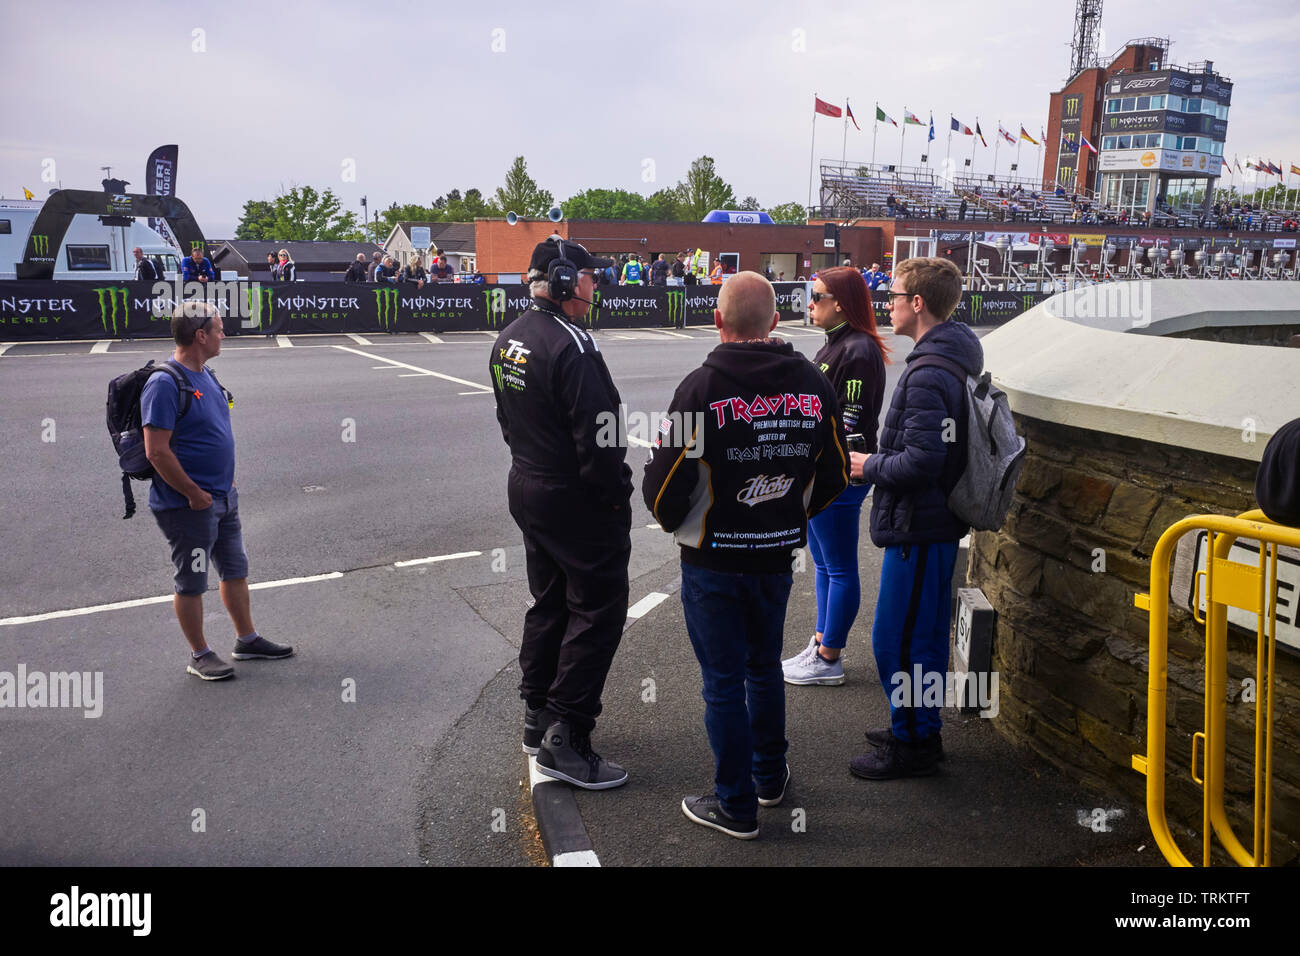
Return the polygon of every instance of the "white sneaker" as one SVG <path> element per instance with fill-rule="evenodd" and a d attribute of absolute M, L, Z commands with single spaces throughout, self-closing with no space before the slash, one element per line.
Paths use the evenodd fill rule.
<path fill-rule="evenodd" d="M 797 654 L 792 657 L 782 661 L 783 670 L 799 662 L 803 661 L 816 652 L 819 645 L 815 634 L 811 637 L 807 646 Z"/>
<path fill-rule="evenodd" d="M 835 686 L 844 684 L 846 679 L 843 668 L 842 656 L 831 663 L 827 661 L 814 651 L 810 657 L 794 660 L 787 666 L 783 664 L 783 675 L 786 683 L 799 686 L 810 685 L 818 685 Z"/>

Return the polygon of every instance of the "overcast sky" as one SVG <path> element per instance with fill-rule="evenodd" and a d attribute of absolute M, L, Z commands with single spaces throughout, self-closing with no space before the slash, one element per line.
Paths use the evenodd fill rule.
<path fill-rule="evenodd" d="M 681 180 L 691 160 L 707 153 L 739 197 L 755 195 L 764 206 L 808 199 L 813 93 L 841 106 L 847 96 L 863 131 L 848 130 L 848 159 L 869 159 L 875 102 L 901 123 L 904 106 L 937 126 L 932 159 L 944 157 L 949 113 L 972 127 L 978 117 L 990 147 L 976 149 L 976 171 L 991 170 L 997 123 L 1038 137 L 1052 93 L 1068 73 L 1073 0 L 926 0 L 917 3 L 805 2 L 520 3 L 289 2 L 187 4 L 134 2 L 99 4 L 48 2 L 6 5 L 0 51 L 9 87 L 1 102 L 0 195 L 20 198 L 24 186 L 44 196 L 43 162 L 50 158 L 63 188 L 97 188 L 105 164 L 143 193 L 146 156 L 158 144 L 179 143 L 177 190 L 210 238 L 229 238 L 247 198 L 270 199 L 293 183 L 333 189 L 348 208 L 429 201 L 453 188 L 495 191 L 515 155 L 524 154 L 533 177 L 560 200 L 585 187 L 619 187 L 647 193 Z M 1103 52 L 1116 52 L 1128 38 L 1168 36 L 1178 65 L 1208 59 L 1235 84 L 1226 153 L 1299 164 L 1300 6 L 1224 0 L 1109 0 L 1103 16 Z M 819 118 L 816 155 L 839 158 L 844 135 L 841 120 Z M 876 160 L 898 162 L 899 133 L 881 125 Z M 904 162 L 916 164 L 927 131 L 909 127 Z M 1036 150 L 1025 143 L 1020 169 L 1041 169 Z M 970 156 L 970 138 L 954 137 L 954 158 Z M 1013 148 L 1003 143 L 997 167 L 1005 174 Z"/>

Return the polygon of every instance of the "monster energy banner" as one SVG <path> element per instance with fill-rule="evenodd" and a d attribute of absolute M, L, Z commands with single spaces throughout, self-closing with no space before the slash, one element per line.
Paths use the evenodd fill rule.
<path fill-rule="evenodd" d="M 190 297 L 199 289 L 219 306 L 226 335 L 261 334 L 424 332 L 500 330 L 530 306 L 532 300 L 525 285 L 427 284 L 421 290 L 410 284 L 394 286 L 335 283 L 300 283 L 269 285 L 253 282 L 222 282 L 180 290 L 172 283 L 18 280 L 0 282 L 0 341 L 156 337 L 170 337 L 170 316 L 178 301 Z M 687 325 L 712 325 L 720 286 L 688 287 L 598 287 L 582 322 L 590 328 L 683 327 Z M 805 310 L 806 286 L 802 283 L 777 283 L 777 306 L 784 318 L 799 318 Z"/>
<path fill-rule="evenodd" d="M 951 317 L 969 325 L 999 325 L 1017 317 L 1054 293 L 1046 292 L 977 292 L 963 291 L 960 302 Z M 872 299 L 878 324 L 888 324 L 889 317 L 887 298 L 883 289 L 872 292 Z"/>

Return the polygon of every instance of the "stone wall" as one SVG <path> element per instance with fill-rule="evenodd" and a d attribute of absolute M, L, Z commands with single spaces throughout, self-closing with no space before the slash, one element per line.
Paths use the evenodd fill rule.
<path fill-rule="evenodd" d="M 1000 715 L 994 723 L 1006 737 L 1037 752 L 1084 782 L 1143 806 L 1146 778 L 1131 768 L 1131 754 L 1145 753 L 1149 614 L 1134 607 L 1134 594 L 1149 592 L 1150 556 L 1163 530 L 1190 513 L 1237 514 L 1252 508 L 1256 463 L 1016 416 L 1018 428 L 1028 441 L 1028 455 L 1004 530 L 972 535 L 968 581 L 983 590 L 998 613 L 994 665 L 1000 676 Z M 1190 860 L 1200 858 L 1201 789 L 1190 779 L 1191 737 L 1203 724 L 1204 632 L 1183 609 L 1173 608 L 1170 615 L 1166 803 L 1179 846 Z M 1276 668 L 1277 702 L 1274 708 L 1273 865 L 1300 859 L 1300 704 L 1300 660 L 1279 649 Z M 1255 673 L 1254 638 L 1229 627 L 1227 802 L 1235 833 L 1249 850 L 1251 839 L 1254 704 L 1241 702 L 1243 680 Z"/>

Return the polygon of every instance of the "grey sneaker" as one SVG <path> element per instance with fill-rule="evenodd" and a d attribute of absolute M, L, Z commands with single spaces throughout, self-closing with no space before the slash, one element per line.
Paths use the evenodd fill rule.
<path fill-rule="evenodd" d="M 232 657 L 236 660 L 263 659 L 280 659 L 292 656 L 294 652 L 293 646 L 275 644 L 259 635 L 255 640 L 250 642 L 236 641 Z"/>
<path fill-rule="evenodd" d="M 591 746 L 589 734 L 577 730 L 565 721 L 556 721 L 547 728 L 535 759 L 538 771 L 542 774 L 590 790 L 602 790 L 620 786 L 628 782 L 628 773 L 621 766 L 596 754 Z"/>
<path fill-rule="evenodd" d="M 798 686 L 813 685 L 823 685 L 832 686 L 844 684 L 846 679 L 844 673 L 842 655 L 833 662 L 828 662 L 815 652 L 811 656 L 782 665 L 785 683 Z"/>
<path fill-rule="evenodd" d="M 803 661 L 815 653 L 819 645 L 815 633 L 810 639 L 808 644 L 802 651 L 790 658 L 782 661 L 783 668 L 790 666 Z"/>
<path fill-rule="evenodd" d="M 192 658 L 186 669 L 187 673 L 208 681 L 221 680 L 233 676 L 234 670 L 232 665 L 223 661 L 214 651 L 210 651 L 197 659 Z"/>
<path fill-rule="evenodd" d="M 681 805 L 683 812 L 691 821 L 716 830 L 734 838 L 749 840 L 756 838 L 760 834 L 757 820 L 741 821 L 730 817 L 722 808 L 716 794 L 711 794 L 685 797 Z"/>

